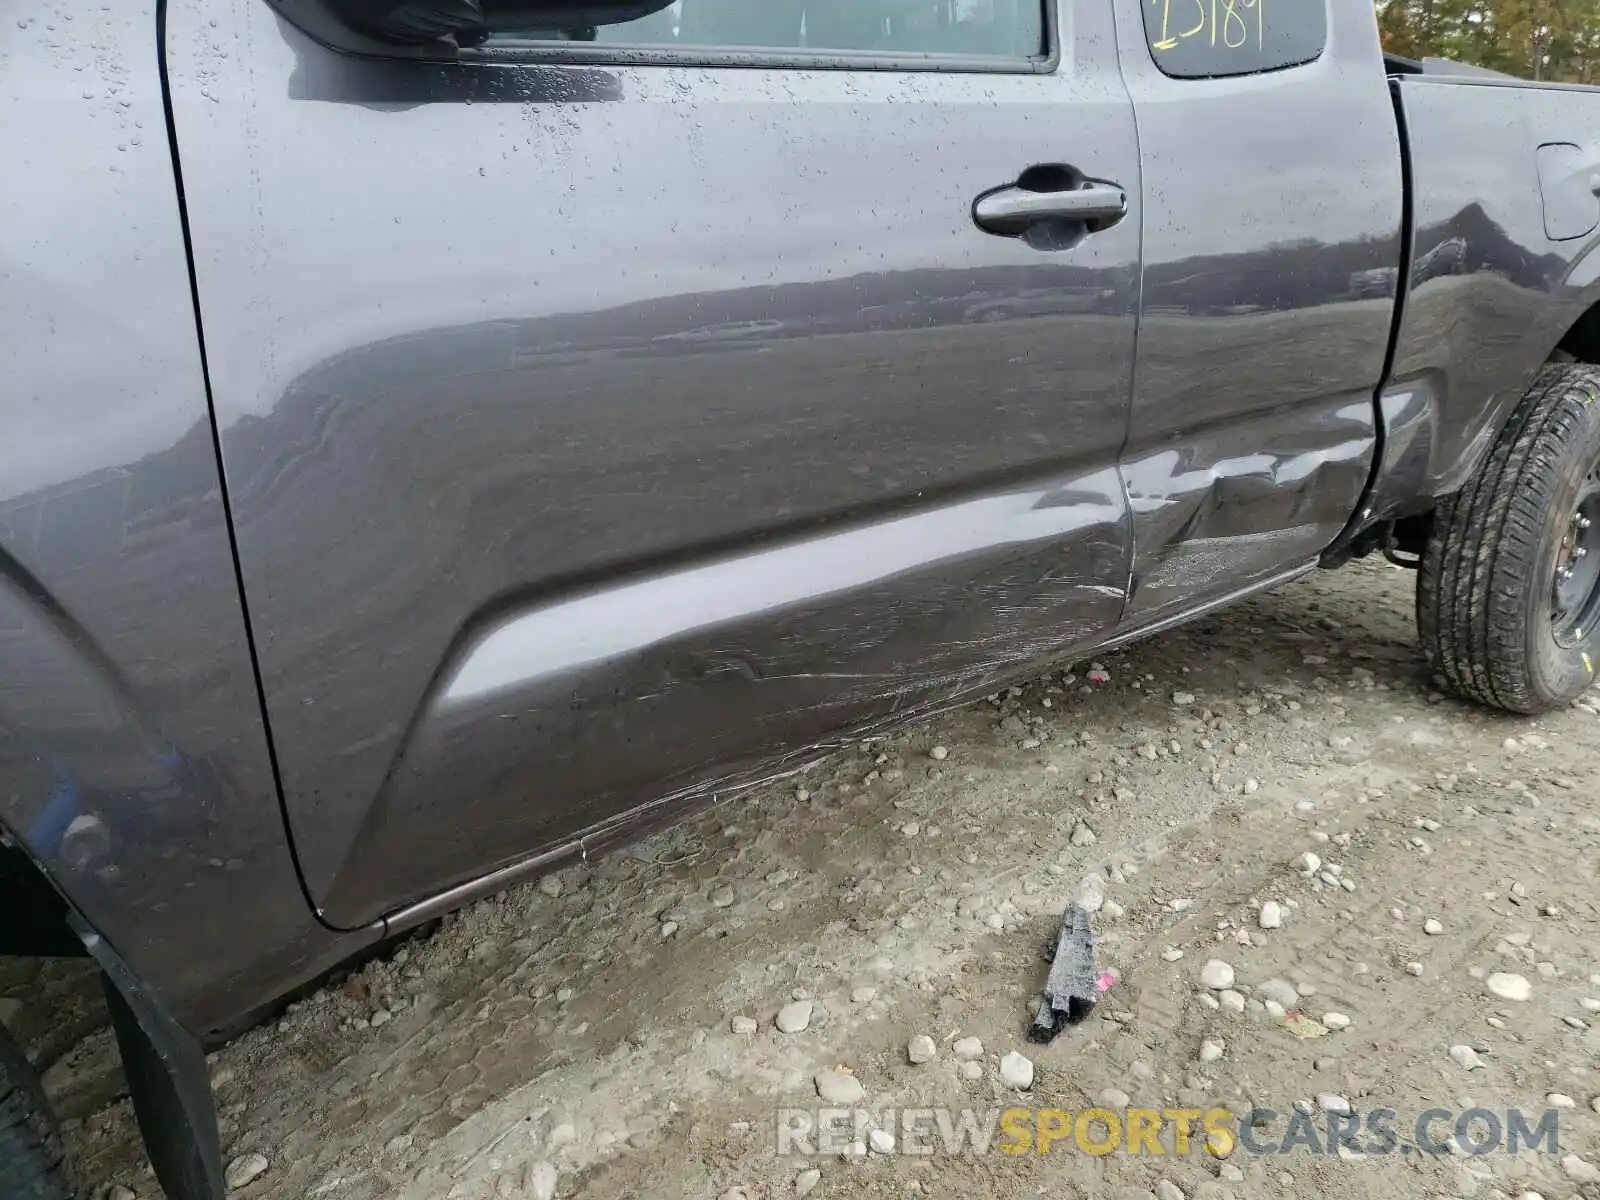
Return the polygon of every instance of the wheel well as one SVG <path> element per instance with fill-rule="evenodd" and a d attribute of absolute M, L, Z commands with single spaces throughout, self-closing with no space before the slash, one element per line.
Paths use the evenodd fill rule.
<path fill-rule="evenodd" d="M 1580 361 L 1600 364 L 1600 302 L 1584 313 L 1568 332 L 1559 345 L 1559 350 Z"/>
<path fill-rule="evenodd" d="M 68 923 L 66 903 L 33 861 L 4 831 L 0 829 L 0 911 L 7 915 L 0 923 L 0 955 L 36 957 L 77 957 L 87 953 L 83 943 Z"/>

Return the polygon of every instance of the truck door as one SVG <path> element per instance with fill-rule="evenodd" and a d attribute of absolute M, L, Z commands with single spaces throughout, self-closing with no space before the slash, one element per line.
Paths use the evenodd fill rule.
<path fill-rule="evenodd" d="M 288 818 L 306 880 L 327 921 L 351 926 L 592 835 L 625 817 L 789 769 L 838 734 L 902 716 L 1040 655 L 1105 635 L 1124 606 L 1130 541 L 1116 458 L 1126 427 L 1135 324 L 1140 192 L 1133 115 L 1118 72 L 1110 9 L 1089 1 L 1058 13 L 1034 0 L 689 0 L 625 24 L 537 29 L 494 0 L 460 52 L 345 41 L 326 4 L 171 0 L 165 37 L 174 121 L 232 521 Z"/>
<path fill-rule="evenodd" d="M 1125 469 L 1136 532 L 1130 620 L 1158 620 L 1166 611 L 1254 586 L 1314 560 L 1350 518 L 1368 477 L 1374 443 L 1374 400 L 1390 336 L 1401 254 L 1402 180 L 1398 134 L 1370 6 L 1329 0 L 1116 0 L 1121 57 L 1138 124 L 1146 205 L 1141 326 Z"/>

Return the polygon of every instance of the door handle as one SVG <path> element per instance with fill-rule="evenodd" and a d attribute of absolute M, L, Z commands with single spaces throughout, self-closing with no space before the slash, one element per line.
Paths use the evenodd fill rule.
<path fill-rule="evenodd" d="M 1056 190 L 1036 190 L 1020 186 L 1009 186 L 979 196 L 973 206 L 973 218 L 978 226 L 988 232 L 1004 236 L 1015 236 L 1045 222 L 1092 223 L 1099 229 L 1114 224 L 1127 213 L 1126 192 L 1117 185 L 1092 181 L 1082 181 L 1075 185 Z"/>

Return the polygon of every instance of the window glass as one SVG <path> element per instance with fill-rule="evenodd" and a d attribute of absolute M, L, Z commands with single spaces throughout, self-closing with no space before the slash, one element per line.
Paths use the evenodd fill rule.
<path fill-rule="evenodd" d="M 939 54 L 1025 58 L 1044 53 L 1043 0 L 678 0 L 647 15 L 617 22 L 563 29 L 539 28 L 518 23 L 509 6 L 498 14 L 492 0 L 484 5 L 497 43 L 519 42 L 580 41 L 628 47 L 674 46 L 755 50 L 861 53 L 874 55 Z"/>
<path fill-rule="evenodd" d="M 1228 76 L 1275 70 L 1312 61 L 1321 54 L 1328 33 L 1325 0 L 1142 0 L 1145 30 L 1153 58 L 1165 75 L 1186 78 Z"/>

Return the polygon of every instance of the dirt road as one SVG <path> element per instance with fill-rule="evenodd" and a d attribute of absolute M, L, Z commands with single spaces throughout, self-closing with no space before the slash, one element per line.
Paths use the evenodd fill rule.
<path fill-rule="evenodd" d="M 1438 694 L 1417 656 L 1409 573 L 1370 562 L 1313 578 L 1101 660 L 1108 682 L 1089 682 L 1089 662 L 836 757 L 783 785 L 720 807 L 647 844 L 471 908 L 213 1055 L 226 1150 L 248 1198 L 696 1197 L 906 1197 L 1600 1196 L 1600 1075 L 1600 949 L 1597 716 L 1587 703 L 1536 721 L 1499 717 Z M 778 1157 L 778 1110 L 818 1108 L 817 1075 L 838 1069 L 859 1081 L 866 1110 L 1222 1106 L 1284 1114 L 1259 1140 L 1281 1139 L 1297 1101 L 1309 1112 L 1395 1108 L 1402 1143 L 1430 1108 L 1557 1111 L 1560 1153 L 1338 1154 L 1085 1154 L 1068 1138 L 1049 1155 L 889 1153 L 881 1130 L 872 1152 Z M 75 1112 L 69 1138 L 85 1178 L 147 1198 L 159 1194 L 137 1153 L 128 1104 L 97 1099 L 116 1085 L 104 1033 L 73 1048 L 49 1046 L 51 1089 Z M 1101 964 L 1120 976 L 1090 1018 L 1045 1046 L 1026 1042 L 1031 1000 L 1048 970 L 1039 951 L 1088 873 L 1107 881 L 1097 924 Z M 1015 1050 L 1034 1063 L 1031 1090 L 1006 1085 L 999 1060 Z M 913 1064 L 908 1044 L 929 1037 L 934 1058 Z M 20 1026 L 39 998 L 21 991 Z"/>

